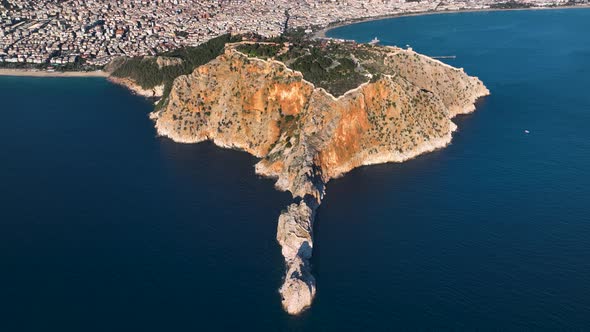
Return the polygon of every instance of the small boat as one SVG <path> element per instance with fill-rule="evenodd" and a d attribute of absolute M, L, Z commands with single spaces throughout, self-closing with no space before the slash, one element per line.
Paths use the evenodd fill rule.
<path fill-rule="evenodd" d="M 371 45 L 375 45 L 379 43 L 381 41 L 376 37 L 370 41 L 369 44 Z"/>
<path fill-rule="evenodd" d="M 526 134 L 529 134 L 531 132 L 528 130 L 524 130 L 525 135 Z"/>

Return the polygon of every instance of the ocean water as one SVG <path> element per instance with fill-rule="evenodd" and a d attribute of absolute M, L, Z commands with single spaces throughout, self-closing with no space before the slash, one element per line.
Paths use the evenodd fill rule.
<path fill-rule="evenodd" d="M 590 330 L 590 93 L 590 9 L 563 10 L 445 14 L 367 22 L 332 30 L 330 36 L 367 41 L 376 36 L 385 44 L 410 45 L 417 51 L 433 56 L 453 55 L 457 58 L 443 60 L 481 78 L 493 94 L 479 102 L 477 112 L 456 119 L 459 128 L 450 147 L 403 163 L 362 167 L 328 184 L 326 197 L 317 214 L 313 266 L 319 292 L 312 308 L 297 318 L 283 314 L 277 292 L 283 272 L 282 259 L 275 238 L 277 216 L 290 201 L 289 194 L 274 191 L 272 181 L 255 176 L 253 168 L 256 159 L 244 153 L 219 149 L 210 144 L 184 145 L 157 136 L 148 115 L 152 107 L 147 101 L 101 79 L 0 78 L 0 331 L 206 331 L 229 330 L 284 331 L 487 330 Z"/>

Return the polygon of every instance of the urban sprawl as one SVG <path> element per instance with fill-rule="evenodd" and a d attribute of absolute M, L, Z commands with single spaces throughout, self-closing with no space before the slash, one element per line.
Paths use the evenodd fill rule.
<path fill-rule="evenodd" d="M 533 6 L 537 7 L 558 6 L 587 2 L 588 0 L 529 0 L 507 1 L 489 0 L 455 0 L 445 1 L 423 0 L 370 0 L 366 1 L 338 0 L 128 0 L 0 0 L 0 64 L 62 65 L 82 62 L 91 66 L 103 66 L 116 57 L 154 55 L 184 46 L 195 46 L 217 36 L 228 33 L 254 33 L 264 36 L 278 36 L 287 29 L 304 28 L 308 32 L 325 27 L 332 23 L 381 16 L 432 11 L 447 11 L 491 8 L 503 3 L 517 7 Z"/>

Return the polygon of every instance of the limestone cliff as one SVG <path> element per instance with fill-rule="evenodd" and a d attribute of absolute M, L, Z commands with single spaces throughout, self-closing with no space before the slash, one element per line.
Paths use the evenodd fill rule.
<path fill-rule="evenodd" d="M 286 263 L 286 273 L 284 283 L 280 290 L 284 309 L 291 314 L 297 314 L 310 305 L 315 295 L 316 288 L 309 261 L 313 246 L 312 231 L 315 212 L 323 197 L 326 183 L 358 166 L 389 162 L 400 162 L 429 151 L 443 147 L 450 143 L 452 133 L 456 127 L 451 118 L 456 115 L 473 111 L 475 100 L 490 93 L 477 78 L 468 76 L 463 71 L 411 51 L 388 47 L 371 48 L 371 54 L 378 56 L 381 74 L 368 77 L 365 83 L 337 98 L 304 79 L 301 73 L 290 69 L 282 62 L 248 57 L 229 45 L 223 54 L 207 64 L 197 68 L 191 75 L 179 77 L 175 80 L 166 106 L 153 114 L 158 132 L 178 142 L 193 143 L 210 140 L 219 146 L 244 150 L 262 159 L 255 165 L 258 174 L 275 178 L 277 189 L 291 192 L 295 200 L 279 217 L 277 237 Z"/>

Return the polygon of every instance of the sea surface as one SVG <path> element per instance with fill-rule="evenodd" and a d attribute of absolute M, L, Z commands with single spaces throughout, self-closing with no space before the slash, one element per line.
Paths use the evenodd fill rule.
<path fill-rule="evenodd" d="M 275 191 L 271 180 L 254 175 L 255 158 L 244 153 L 216 148 L 211 143 L 188 145 L 157 137 L 149 116 L 151 103 L 99 78 L 0 78 L 0 331 L 300 331 L 475 330 L 590 330 L 590 19 L 590 9 L 563 10 L 447 14 L 382 20 L 342 27 L 330 32 L 329 36 L 367 41 L 377 36 L 384 44 L 409 46 L 428 55 L 457 57 L 443 60 L 481 78 L 493 94 L 479 102 L 477 112 L 456 119 L 459 128 L 450 147 L 403 163 L 362 167 L 328 184 L 327 195 L 316 217 L 313 268 L 319 292 L 312 308 L 297 318 L 282 312 L 278 290 L 283 272 L 283 262 L 275 236 L 278 213 L 291 201 L 288 194 Z"/>

